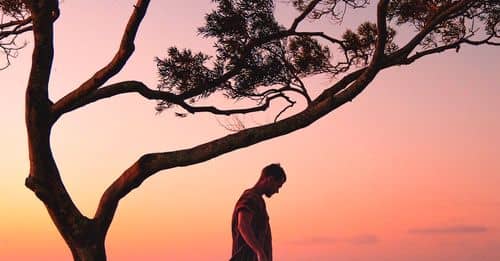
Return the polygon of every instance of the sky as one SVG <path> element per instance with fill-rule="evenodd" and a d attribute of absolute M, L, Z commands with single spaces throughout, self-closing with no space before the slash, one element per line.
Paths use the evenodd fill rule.
<path fill-rule="evenodd" d="M 150 178 L 121 201 L 106 240 L 108 260 L 226 260 L 230 257 L 231 243 L 230 219 L 234 205 L 240 194 L 255 183 L 262 167 L 270 163 L 281 163 L 289 176 L 280 193 L 266 200 L 272 228 L 275 260 L 500 260 L 500 197 L 496 190 L 500 183 L 500 85 L 498 74 L 500 67 L 500 48 L 463 46 L 458 53 L 452 51 L 422 59 L 411 65 L 384 70 L 357 98 L 304 129 L 191 166 L 163 171 Z M 208 114 L 198 114 L 180 118 L 174 116 L 175 109 L 155 114 L 155 101 L 148 101 L 137 95 L 123 95 L 95 103 L 63 116 L 53 129 L 51 143 L 63 180 L 74 201 L 84 214 L 92 217 L 103 190 L 142 154 L 187 148 L 229 134 L 222 125 L 232 119 Z M 71 254 L 49 217 L 42 203 L 23 185 L 29 170 L 27 142 L 24 120 L 24 93 L 30 68 L 31 36 L 26 34 L 27 46 L 6 70 L 0 71 L 2 94 L 0 98 L 1 144 L 0 221 L 0 260 L 71 260 Z M 86 1 L 62 1 L 60 17 L 55 24 L 55 57 L 49 92 L 52 100 L 56 100 L 76 87 L 109 61 L 114 54 L 134 1 Z M 158 79 L 154 57 L 164 57 L 168 47 L 175 46 L 213 53 L 211 40 L 199 38 L 195 29 L 203 24 L 203 15 L 212 9 L 210 1 L 186 0 L 181 2 L 152 1 L 136 40 L 136 51 L 121 73 L 109 81 L 138 80 L 155 89 Z M 337 36 L 346 28 L 373 17 L 373 9 L 351 13 L 342 25 L 305 23 L 303 28 L 317 28 Z M 239 118 L 249 127 L 273 121 L 275 113 L 268 112 Z M 308 82 L 315 94 L 334 81 L 327 77 L 319 77 Z M 280 4 L 276 12 L 284 25 L 289 25 L 294 13 Z M 222 107 L 240 106 L 232 101 L 215 99 Z M 302 104 L 288 114 L 300 111 Z"/>

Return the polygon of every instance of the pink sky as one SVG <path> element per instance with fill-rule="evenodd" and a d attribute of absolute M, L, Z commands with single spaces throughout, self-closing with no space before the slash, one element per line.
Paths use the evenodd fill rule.
<path fill-rule="evenodd" d="M 279 194 L 267 201 L 271 218 L 275 260 L 500 260 L 500 197 L 497 191 L 500 183 L 500 81 L 500 47 L 462 47 L 458 54 L 453 51 L 423 59 L 408 67 L 393 68 L 382 72 L 358 98 L 305 129 L 197 165 L 160 172 L 122 200 L 106 241 L 109 260 L 225 260 L 229 258 L 231 244 L 230 221 L 233 206 L 241 192 L 254 184 L 262 166 L 279 161 L 288 173 L 288 180 Z M 64 181 L 75 202 L 85 214 L 92 216 L 102 192 L 125 169 L 144 153 L 186 148 L 229 133 L 217 123 L 228 119 L 207 114 L 191 115 L 183 119 L 174 117 L 172 110 L 156 116 L 153 103 L 133 94 L 99 102 L 64 116 L 54 128 L 52 138 L 53 150 Z M 28 46 L 7 70 L 0 71 L 3 90 L 0 100 L 2 158 L 0 192 L 0 260 L 69 260 L 72 256 L 51 221 L 43 205 L 23 184 L 28 172 L 26 136 L 24 124 L 24 91 L 30 66 L 32 39 L 27 35 Z M 51 98 L 56 100 L 77 86 L 112 58 L 134 1 L 93 1 L 64 1 L 61 6 L 61 16 L 56 24 L 54 71 L 51 80 Z M 134 55 L 121 74 L 109 81 L 139 80 L 154 88 L 157 80 L 154 56 L 164 56 L 169 46 L 187 47 L 210 53 L 211 42 L 197 37 L 195 29 L 203 24 L 203 14 L 210 10 L 209 1 L 187 0 L 168 4 L 163 1 L 153 1 L 139 32 Z M 240 117 L 249 125 L 268 122 L 275 117 L 272 113 Z M 316 93 L 331 82 L 327 77 L 320 78 L 310 82 Z M 342 28 L 359 23 L 368 10 L 346 21 Z M 341 31 L 334 24 L 323 24 L 319 27 L 337 36 Z M 283 24 L 288 25 L 292 14 L 279 10 Z"/>

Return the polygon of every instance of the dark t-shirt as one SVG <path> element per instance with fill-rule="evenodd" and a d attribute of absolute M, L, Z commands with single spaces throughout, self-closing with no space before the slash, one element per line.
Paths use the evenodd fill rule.
<path fill-rule="evenodd" d="M 233 240 L 232 253 L 232 257 L 229 261 L 256 261 L 257 257 L 251 248 L 250 248 L 242 237 L 238 229 L 238 212 L 243 209 L 249 211 L 253 216 L 251 222 L 251 226 L 256 238 L 262 246 L 267 257 L 272 261 L 272 241 L 268 215 L 266 210 L 266 206 L 263 198 L 251 189 L 247 189 L 241 196 L 235 206 L 232 218 L 232 236 Z"/>

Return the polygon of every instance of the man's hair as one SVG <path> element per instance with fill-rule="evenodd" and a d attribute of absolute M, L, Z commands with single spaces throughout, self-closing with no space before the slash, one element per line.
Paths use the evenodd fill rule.
<path fill-rule="evenodd" d="M 261 178 L 270 176 L 274 178 L 276 180 L 282 180 L 284 183 L 286 180 L 286 176 L 285 172 L 281 166 L 277 163 L 273 163 L 263 168 L 261 174 Z"/>

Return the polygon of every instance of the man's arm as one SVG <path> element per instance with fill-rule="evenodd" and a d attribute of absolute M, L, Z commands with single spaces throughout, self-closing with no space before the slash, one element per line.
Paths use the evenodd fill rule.
<path fill-rule="evenodd" d="M 251 225 L 251 221 L 253 217 L 253 213 L 245 209 L 241 209 L 238 213 L 238 229 L 243 238 L 248 245 L 254 252 L 257 256 L 259 261 L 268 261 L 268 257 L 265 254 L 262 246 L 257 239 Z"/>

